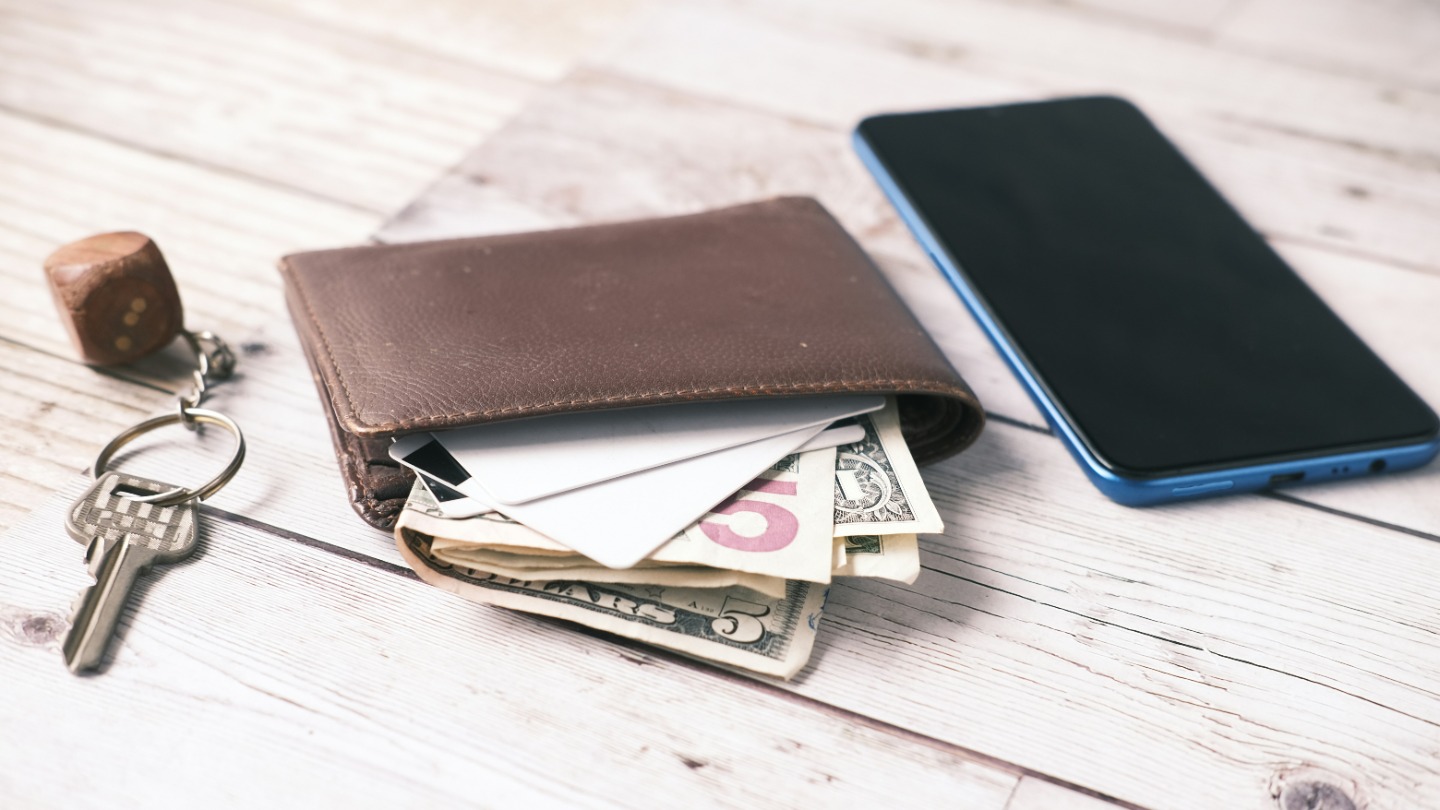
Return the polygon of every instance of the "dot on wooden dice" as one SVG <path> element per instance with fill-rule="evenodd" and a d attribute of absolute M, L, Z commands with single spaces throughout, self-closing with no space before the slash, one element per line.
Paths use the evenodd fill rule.
<path fill-rule="evenodd" d="M 183 313 L 176 285 L 161 252 L 152 240 L 136 231 L 99 234 L 61 247 L 45 260 L 45 270 L 57 307 L 74 344 L 84 362 L 99 365 L 127 364 L 142 358 L 169 344 L 183 327 Z"/>

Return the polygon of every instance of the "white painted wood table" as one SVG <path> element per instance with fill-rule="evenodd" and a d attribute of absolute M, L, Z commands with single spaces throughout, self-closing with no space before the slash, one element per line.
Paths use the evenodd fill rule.
<path fill-rule="evenodd" d="M 1423 0 L 1206 0 L 1202 2 L 933 0 L 469 3 L 465 1 L 0 2 L 0 487 L 0 723 L 0 807 L 453 805 L 718 806 L 897 805 L 991 808 L 1426 808 L 1440 805 L 1440 469 L 1141 511 L 1110 504 L 1083 477 L 851 155 L 847 131 L 865 113 L 1092 92 L 1122 93 L 1143 106 L 1345 319 L 1432 404 L 1440 402 L 1440 7 Z M 859 237 L 975 388 L 993 418 L 974 449 L 924 472 L 948 529 L 922 540 L 923 574 L 912 587 L 872 582 L 836 586 L 811 665 L 789 684 L 746 677 L 569 625 L 469 604 L 423 585 L 401 565 L 390 538 L 363 525 L 345 503 L 315 395 L 281 301 L 275 258 L 304 248 L 497 232 L 690 211 L 782 193 L 815 194 Z M 166 406 L 185 380 L 175 356 L 104 373 L 74 363 L 38 269 L 50 248 L 91 232 L 128 228 L 153 234 L 175 267 L 192 327 L 215 329 L 240 347 L 240 372 L 213 400 L 248 429 L 252 454 L 238 479 L 202 509 L 206 534 L 196 559 L 143 585 L 105 674 L 77 679 L 59 661 L 69 602 L 87 578 L 59 517 L 98 447 L 116 430 Z M 129 470 L 198 477 L 226 448 L 216 435 L 197 446 L 156 441 L 124 460 Z"/>

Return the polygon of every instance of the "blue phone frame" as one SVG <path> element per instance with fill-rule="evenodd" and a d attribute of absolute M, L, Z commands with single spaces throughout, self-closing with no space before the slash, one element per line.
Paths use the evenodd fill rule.
<path fill-rule="evenodd" d="M 1440 451 L 1440 435 L 1424 441 L 1393 446 L 1373 446 L 1309 457 L 1266 461 L 1181 474 L 1140 477 L 1123 475 L 1102 459 L 1048 389 L 959 267 L 941 244 L 922 215 L 903 192 L 857 127 L 852 138 L 858 155 L 920 245 L 946 277 L 1051 426 L 1095 486 L 1113 501 L 1134 507 L 1273 488 L 1281 483 L 1317 482 L 1412 469 L 1430 462 Z M 1277 476 L 1285 477 L 1280 483 L 1273 480 Z"/>

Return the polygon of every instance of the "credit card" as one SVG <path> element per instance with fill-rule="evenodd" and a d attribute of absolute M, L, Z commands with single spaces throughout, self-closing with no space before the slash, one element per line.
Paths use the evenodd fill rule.
<path fill-rule="evenodd" d="M 514 505 L 679 461 L 811 427 L 819 428 L 840 419 L 879 410 L 886 400 L 877 396 L 823 396 L 694 403 L 571 414 L 504 422 L 438 432 L 431 434 L 497 504 Z"/>
<path fill-rule="evenodd" d="M 610 568 L 629 568 L 783 457 L 791 453 L 823 431 L 825 425 L 818 425 L 649 469 L 520 504 L 494 504 L 495 510 Z M 452 488 L 483 503 L 491 501 L 481 485 L 463 469 L 437 440 L 424 433 L 398 439 L 389 452 L 398 462 L 439 479 Z"/>
<path fill-rule="evenodd" d="M 470 497 L 435 478 L 422 467 L 428 457 L 430 463 L 449 470 L 451 475 L 459 475 L 462 481 L 465 476 L 464 470 L 437 443 L 419 456 L 410 456 L 416 459 L 416 463 L 408 463 L 398 456 L 395 460 L 415 471 L 421 482 L 436 500 L 441 514 L 448 519 L 464 519 L 495 511 L 493 506 Z M 839 426 L 831 426 L 794 451 L 796 453 L 851 444 L 864 438 L 864 429 L 849 419 Z M 431 443 L 416 444 L 417 450 Z"/>

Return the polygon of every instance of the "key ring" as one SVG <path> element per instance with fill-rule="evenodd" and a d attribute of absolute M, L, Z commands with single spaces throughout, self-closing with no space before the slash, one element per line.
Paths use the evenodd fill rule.
<path fill-rule="evenodd" d="M 246 447 L 242 431 L 232 419 L 218 412 L 198 407 L 205 397 L 210 381 L 231 377 L 235 363 L 235 356 L 223 339 L 208 331 L 197 332 L 181 329 L 179 333 L 194 353 L 197 367 L 193 373 L 194 387 L 190 393 L 179 395 L 177 411 L 151 418 L 126 429 L 116 436 L 102 449 L 93 466 L 94 474 L 98 479 L 116 452 L 137 438 L 155 429 L 173 424 L 181 424 L 193 432 L 201 423 L 222 426 L 236 437 L 235 453 L 228 465 L 218 475 L 203 486 L 192 489 L 177 487 L 163 492 L 142 496 L 128 494 L 124 496 L 138 502 L 163 507 L 194 500 L 204 500 L 217 492 L 233 478 L 243 463 Z"/>
<path fill-rule="evenodd" d="M 193 372 L 193 387 L 191 393 L 179 395 L 179 414 L 183 423 L 188 430 L 196 430 L 196 421 L 186 416 L 189 411 L 199 408 L 208 392 L 210 381 L 227 379 L 232 375 L 235 364 L 235 356 L 225 341 L 210 331 L 193 332 L 182 329 L 179 333 L 194 354 L 197 367 Z"/>
<path fill-rule="evenodd" d="M 236 437 L 236 449 L 231 461 L 218 475 L 201 487 L 189 489 L 179 487 L 149 496 L 126 495 L 139 503 L 149 503 L 159 507 L 169 506 L 192 500 L 204 500 L 217 492 L 231 480 L 241 467 L 245 456 L 246 444 L 240 428 L 232 419 L 218 412 L 197 408 L 182 408 L 180 411 L 156 416 L 128 428 L 116 436 L 102 449 L 93 466 L 96 479 L 104 472 L 114 454 L 135 439 L 158 428 L 174 424 L 206 423 L 223 427 Z"/>

